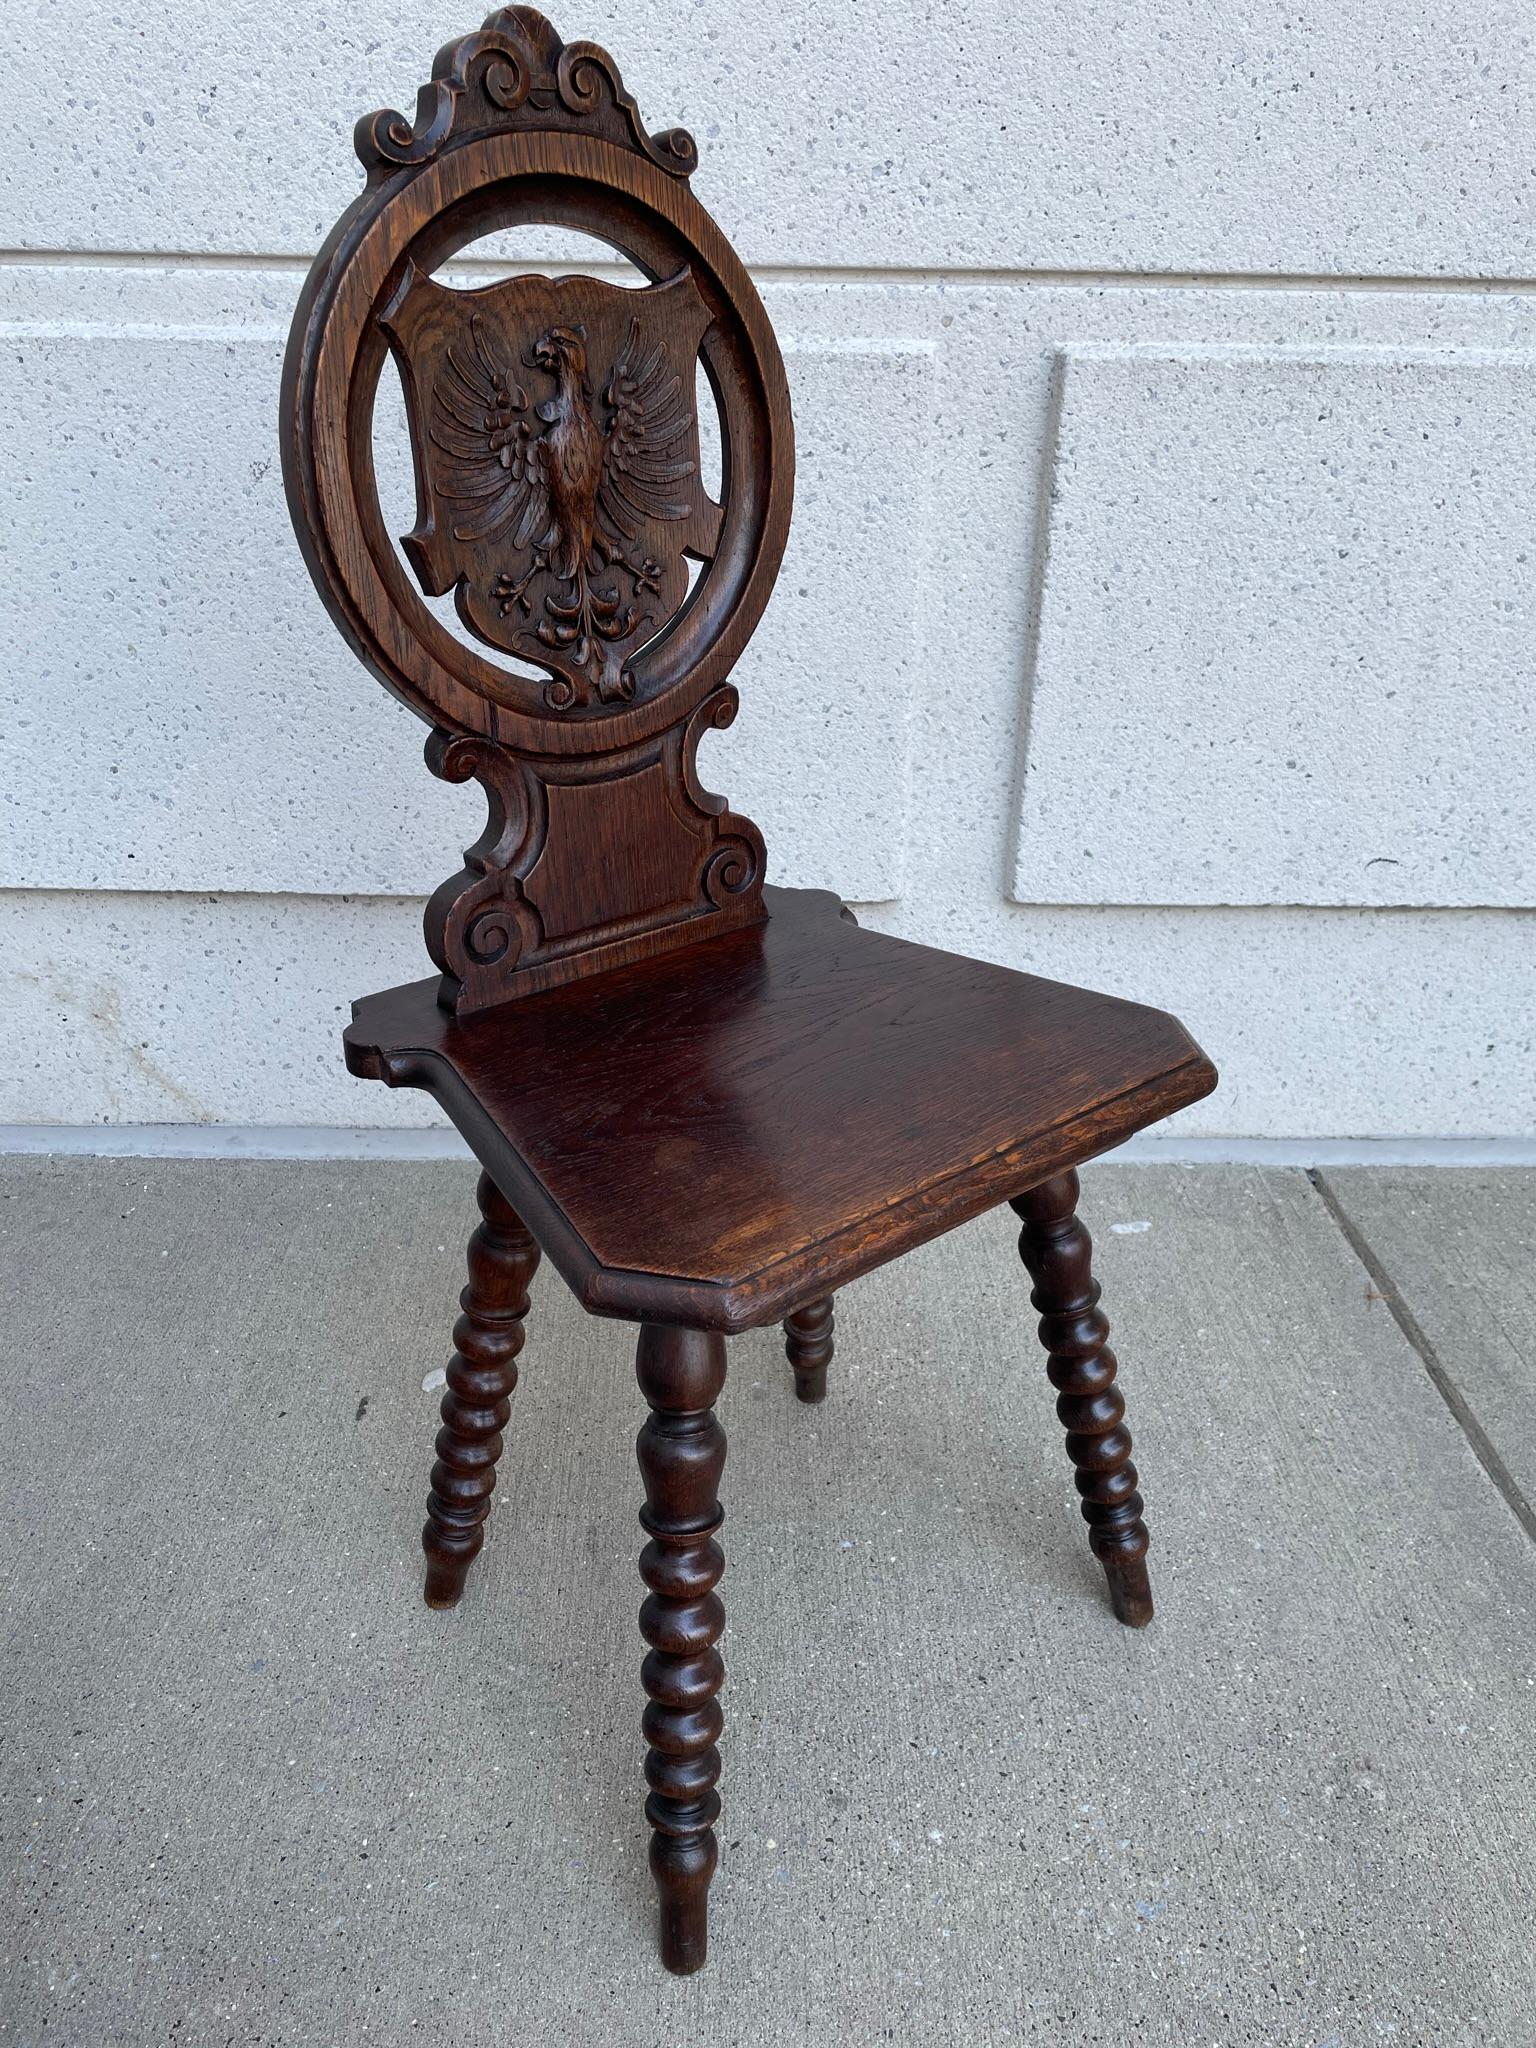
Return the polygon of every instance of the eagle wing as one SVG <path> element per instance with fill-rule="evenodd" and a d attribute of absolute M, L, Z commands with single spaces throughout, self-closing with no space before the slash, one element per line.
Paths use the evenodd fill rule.
<path fill-rule="evenodd" d="M 555 537 L 538 433 L 530 423 L 528 394 L 504 366 L 478 312 L 470 321 L 470 347 L 450 343 L 434 388 L 429 438 L 433 449 L 433 483 L 437 496 L 463 513 L 452 524 L 453 539 L 471 544 L 506 540 L 513 550 L 552 547 Z"/>
<path fill-rule="evenodd" d="M 615 362 L 604 395 L 610 416 L 596 506 L 597 522 L 608 538 L 621 546 L 635 540 L 647 522 L 686 520 L 694 510 L 694 492 L 687 481 L 697 473 L 697 458 L 691 441 L 694 431 L 692 393 L 670 366 L 664 341 L 642 346 L 638 318 L 632 318 L 623 348 Z"/>

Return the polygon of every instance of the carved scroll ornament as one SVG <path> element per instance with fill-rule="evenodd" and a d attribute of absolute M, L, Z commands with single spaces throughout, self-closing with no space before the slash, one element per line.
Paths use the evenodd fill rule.
<path fill-rule="evenodd" d="M 495 10 L 478 32 L 438 51 L 431 78 L 420 90 L 414 122 L 388 108 L 361 118 L 354 131 L 355 150 L 372 179 L 426 164 L 451 144 L 491 130 L 525 127 L 585 131 L 639 154 L 679 179 L 686 179 L 698 165 L 693 137 L 679 127 L 650 136 L 610 54 L 585 40 L 565 45 L 547 19 L 533 7 L 520 6 Z"/>
<path fill-rule="evenodd" d="M 763 920 L 763 845 L 757 829 L 699 786 L 693 764 L 700 736 L 734 716 L 731 673 L 767 601 L 787 535 L 793 484 L 793 433 L 782 361 L 751 278 L 688 186 L 696 152 L 681 130 L 649 136 L 611 58 L 591 43 L 564 43 L 535 9 L 513 6 L 439 54 L 412 121 L 388 112 L 368 116 L 355 131 L 368 182 L 328 239 L 300 294 L 284 369 L 281 415 L 285 486 L 306 562 L 334 620 L 372 672 L 432 725 L 428 763 L 449 781 L 480 780 L 489 798 L 488 828 L 430 902 L 425 927 L 445 1006 L 470 1014 Z M 636 290 L 584 276 L 516 276 L 474 291 L 449 290 L 432 275 L 481 235 L 542 223 L 607 242 L 652 282 Z M 372 445 L 380 369 L 392 357 L 404 387 L 415 471 L 416 516 L 409 534 L 390 533 L 379 496 Z M 702 375 L 720 415 L 721 502 L 703 482 L 696 397 Z M 432 601 L 448 597 L 466 631 L 455 631 Z"/>
<path fill-rule="evenodd" d="M 538 760 L 469 736 L 434 731 L 427 742 L 427 765 L 445 781 L 479 780 L 488 799 L 487 829 L 466 853 L 464 869 L 441 885 L 426 908 L 427 949 L 442 973 L 441 1002 L 463 1015 L 557 984 L 601 965 L 612 966 L 692 942 L 703 930 L 722 931 L 761 920 L 764 847 L 757 828 L 699 785 L 695 764 L 698 744 L 706 730 L 727 728 L 736 717 L 737 692 L 726 686 L 655 741 L 605 756 Z"/>

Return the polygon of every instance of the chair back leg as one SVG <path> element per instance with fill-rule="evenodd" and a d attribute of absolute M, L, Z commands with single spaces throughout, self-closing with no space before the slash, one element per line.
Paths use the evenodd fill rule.
<path fill-rule="evenodd" d="M 1091 1271 L 1092 1238 L 1075 1213 L 1081 1187 L 1075 1170 L 1055 1177 L 1009 1203 L 1022 1222 L 1018 1252 L 1035 1283 L 1030 1300 L 1040 1313 L 1039 1336 L 1048 1354 L 1047 1372 L 1058 1392 L 1057 1413 L 1067 1432 L 1066 1447 L 1073 1464 L 1092 1549 L 1105 1570 L 1114 1612 L 1127 1626 L 1146 1626 L 1154 1613 L 1145 1557 L 1149 1546 L 1129 1429 L 1124 1426 L 1125 1402 L 1116 1382 L 1117 1362 L 1107 1343 L 1109 1324 L 1098 1306 L 1101 1290 Z"/>
<path fill-rule="evenodd" d="M 529 1285 L 541 1258 L 538 1245 L 488 1174 L 482 1172 L 476 1194 L 483 1221 L 470 1237 L 467 1255 L 469 1278 L 460 1298 L 462 1311 L 453 1331 L 455 1350 L 449 1363 L 422 1541 L 427 1560 L 425 1599 L 430 1607 L 451 1607 L 459 1602 L 470 1565 L 481 1549 L 518 1370 L 516 1360 L 524 1345 L 524 1320 L 529 1307 Z"/>
<path fill-rule="evenodd" d="M 809 1302 L 786 1318 L 783 1325 L 787 1358 L 794 1371 L 796 1393 L 801 1402 L 814 1403 L 824 1400 L 827 1390 L 827 1370 L 834 1353 L 834 1297 L 828 1295 Z"/>

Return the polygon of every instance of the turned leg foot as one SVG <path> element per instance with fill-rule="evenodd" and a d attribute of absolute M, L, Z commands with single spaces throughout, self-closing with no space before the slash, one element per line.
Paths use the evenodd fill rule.
<path fill-rule="evenodd" d="M 834 1301 L 831 1295 L 810 1302 L 790 1315 L 784 1322 L 786 1356 L 794 1370 L 796 1394 L 802 1402 L 812 1403 L 824 1400 L 827 1389 L 827 1370 L 834 1351 Z"/>
<path fill-rule="evenodd" d="M 516 1359 L 523 1347 L 529 1283 L 541 1257 L 536 1243 L 489 1176 L 482 1172 L 476 1193 L 483 1221 L 470 1238 L 467 1256 L 469 1279 L 460 1297 L 462 1312 L 454 1328 L 455 1353 L 449 1362 L 423 1537 L 427 1563 L 425 1598 L 430 1607 L 450 1607 L 459 1601 L 470 1564 L 481 1549 L 517 1372 Z"/>
<path fill-rule="evenodd" d="M 638 1434 L 637 1452 L 646 1498 L 640 1517 L 647 1536 L 639 1569 L 649 1591 L 640 1611 L 640 1629 L 649 1648 L 642 1665 L 647 1782 L 646 1816 L 652 1829 L 650 1865 L 660 1895 L 660 1952 L 667 1969 L 683 1975 L 703 1966 L 707 1945 L 707 1892 L 717 1859 L 719 1740 L 724 1720 L 717 1697 L 724 1669 L 716 1644 L 724 1626 L 724 1608 L 715 1590 L 725 1563 L 716 1536 L 723 1518 L 717 1496 L 726 1450 L 725 1434 L 712 1409 L 725 1379 L 725 1348 L 722 1336 L 645 1323 L 638 1341 L 637 1379 L 652 1412 Z"/>
<path fill-rule="evenodd" d="M 1146 1561 L 1150 1538 L 1144 1523 L 1123 1397 L 1116 1383 L 1117 1363 L 1107 1346 L 1108 1324 L 1098 1306 L 1101 1291 L 1091 1272 L 1091 1238 L 1075 1214 L 1079 1193 L 1078 1174 L 1069 1171 L 1010 1201 L 1021 1221 L 1020 1256 L 1035 1282 L 1031 1298 L 1040 1315 L 1039 1336 L 1048 1354 L 1047 1374 L 1058 1391 L 1057 1413 L 1067 1432 L 1066 1448 L 1074 1466 L 1091 1547 L 1105 1570 L 1114 1613 L 1127 1626 L 1145 1626 L 1154 1614 Z"/>

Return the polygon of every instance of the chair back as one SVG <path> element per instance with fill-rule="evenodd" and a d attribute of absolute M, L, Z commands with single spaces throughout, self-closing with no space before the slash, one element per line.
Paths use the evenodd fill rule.
<path fill-rule="evenodd" d="M 748 273 L 689 187 L 698 152 L 681 129 L 650 136 L 610 57 L 593 43 L 563 43 L 541 13 L 518 5 L 439 53 L 412 122 L 387 110 L 361 119 L 354 137 L 368 180 L 314 263 L 296 310 L 282 381 L 282 447 L 289 506 L 309 570 L 338 628 L 379 679 L 432 726 L 426 759 L 440 777 L 482 782 L 490 803 L 487 830 L 427 909 L 427 939 L 448 1008 L 470 1012 L 762 919 L 763 844 L 756 828 L 698 785 L 694 756 L 702 733 L 735 717 L 731 671 L 766 605 L 786 542 L 793 487 L 793 437 L 782 358 Z M 588 276 L 519 275 L 473 290 L 450 289 L 435 274 L 469 243 L 498 230 L 543 223 L 593 236 L 626 257 L 648 281 L 636 290 Z M 415 525 L 395 546 L 381 510 L 373 463 L 375 397 L 387 353 L 403 385 L 416 485 Z M 698 368 L 719 419 L 719 500 L 705 488 L 697 411 Z M 455 633 L 424 601 L 450 596 L 466 634 Z"/>

